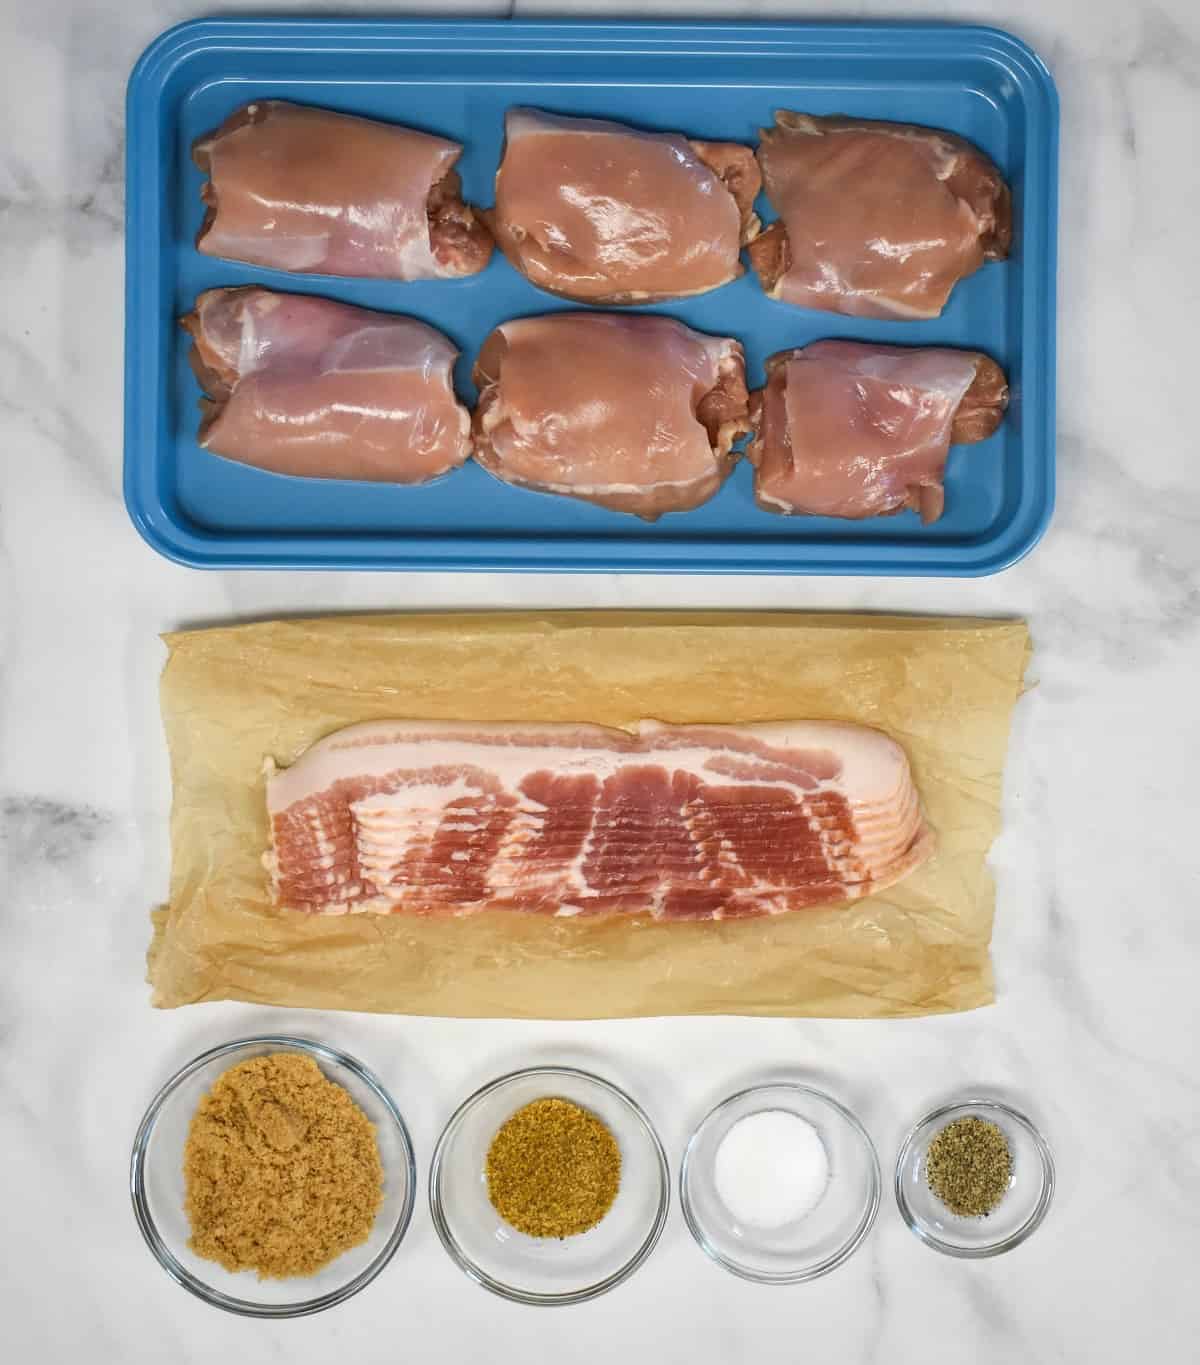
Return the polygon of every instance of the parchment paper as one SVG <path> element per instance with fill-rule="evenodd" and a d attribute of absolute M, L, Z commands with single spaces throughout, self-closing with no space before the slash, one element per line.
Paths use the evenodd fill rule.
<path fill-rule="evenodd" d="M 1012 708 L 1020 691 L 1030 641 L 1024 622 L 866 616 L 617 612 L 587 613 L 369 616 L 283 621 L 170 635 L 161 695 L 174 784 L 170 905 L 155 912 L 148 973 L 157 1007 L 229 999 L 292 1006 L 466 1016 L 578 1018 L 692 1013 L 892 1017 L 975 1008 L 994 999 L 988 955 L 994 890 L 984 857 L 998 829 L 1001 776 Z M 493 913 L 458 919 L 368 915 L 313 917 L 273 909 L 260 859 L 267 843 L 262 759 L 290 763 L 314 740 L 349 723 L 377 718 L 589 721 L 622 726 L 643 717 L 673 722 L 723 722 L 802 718 L 846 719 L 881 727 L 905 746 L 939 849 L 933 859 L 899 886 L 849 906 L 810 909 L 755 922 L 656 924 L 640 918 L 594 921 Z"/>

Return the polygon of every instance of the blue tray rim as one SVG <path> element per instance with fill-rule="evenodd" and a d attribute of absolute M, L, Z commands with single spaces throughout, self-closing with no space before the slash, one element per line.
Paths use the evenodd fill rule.
<path fill-rule="evenodd" d="M 148 545 L 167 559 L 192 568 L 711 574 L 763 574 L 890 577 L 980 577 L 1011 567 L 1035 547 L 1050 523 L 1055 501 L 1056 321 L 1059 101 L 1054 78 L 1040 56 L 1019 37 L 998 27 L 925 21 L 562 20 L 412 17 L 401 19 L 235 17 L 187 19 L 153 38 L 131 69 L 126 96 L 126 263 L 124 499 L 131 522 Z M 961 543 L 872 547 L 867 554 L 848 542 L 802 543 L 741 537 L 625 542 L 610 537 L 572 536 L 549 542 L 527 535 L 504 537 L 288 535 L 210 535 L 182 525 L 166 513 L 132 451 L 149 433 L 143 383 L 147 362 L 162 346 L 162 320 L 144 307 L 161 282 L 160 255 L 142 251 L 163 194 L 158 122 L 143 111 L 154 110 L 165 78 L 193 50 L 223 40 L 269 48 L 286 38 L 295 47 L 352 51 L 421 38 L 440 42 L 469 36 L 472 42 L 511 53 L 515 43 L 530 43 L 530 51 L 551 50 L 556 42 L 602 45 L 654 44 L 677 53 L 681 41 L 745 52 L 757 46 L 776 54 L 781 40 L 802 40 L 805 48 L 837 52 L 903 50 L 911 39 L 952 48 L 956 55 L 992 55 L 1025 75 L 1025 97 L 1037 99 L 1046 155 L 1036 249 L 1029 253 L 1038 268 L 1026 269 L 1022 331 L 1026 364 L 1039 366 L 1045 391 L 1040 437 L 1047 456 L 1016 514 L 999 533 L 970 548 Z"/>

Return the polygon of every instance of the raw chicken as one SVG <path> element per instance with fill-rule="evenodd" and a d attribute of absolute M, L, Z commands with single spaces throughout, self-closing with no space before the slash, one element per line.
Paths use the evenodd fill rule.
<path fill-rule="evenodd" d="M 318 297 L 277 293 L 257 287 L 207 290 L 181 323 L 194 339 L 190 359 L 205 393 L 199 443 L 214 454 L 276 473 L 411 484 L 426 481 L 462 464 L 470 454 L 470 418 L 453 393 L 451 374 L 457 351 L 444 335 L 414 319 L 365 310 Z"/>
<path fill-rule="evenodd" d="M 756 468 L 755 495 L 760 506 L 769 511 L 860 519 L 915 508 L 926 523 L 938 519 L 944 508 L 943 474 L 950 444 L 982 441 L 996 431 L 1007 405 L 1008 389 L 1002 370 L 981 353 L 937 348 L 906 348 L 832 340 L 773 355 L 767 362 L 767 386 L 751 397 L 756 436 L 745 452 Z"/>
<path fill-rule="evenodd" d="M 595 313 L 563 313 L 505 322 L 488 336 L 476 362 L 474 377 L 481 393 L 474 417 L 476 460 L 504 482 L 582 499 L 652 520 L 666 512 L 693 509 L 716 492 L 736 461 L 731 444 L 749 429 L 743 348 L 733 339 L 704 336 L 667 317 Z"/>
<path fill-rule="evenodd" d="M 502 250 L 517 270 L 542 289 L 574 300 L 610 304 L 665 300 L 709 291 L 741 275 L 739 249 L 760 227 L 752 207 L 762 181 L 751 149 L 737 144 L 690 141 L 680 135 L 639 131 L 618 123 L 515 109 L 506 116 L 506 146 L 496 179 L 495 208 L 483 214 Z"/>
<path fill-rule="evenodd" d="M 413 129 L 275 100 L 263 100 L 244 106 L 193 145 L 193 160 L 208 177 L 201 194 L 208 209 L 195 243 L 200 252 L 286 271 L 408 280 L 463 276 L 485 267 L 493 247 L 488 232 L 461 198 L 459 175 L 452 169 L 462 152 L 460 144 Z"/>
<path fill-rule="evenodd" d="M 945 132 L 908 125 L 778 111 L 774 128 L 762 130 L 758 157 L 768 197 L 781 216 L 749 248 L 751 263 L 768 295 L 795 305 L 864 317 L 900 319 L 932 318 L 940 314 L 954 285 L 988 261 L 1007 256 L 1011 239 L 1010 191 L 993 163 L 968 141 Z"/>
<path fill-rule="evenodd" d="M 634 732 L 587 725 L 384 721 L 356 725 L 323 738 L 281 773 L 268 762 L 267 805 L 271 847 L 265 859 L 277 905 L 311 913 L 400 912 L 459 915 L 492 910 L 572 916 L 646 913 L 663 920 L 710 920 L 778 914 L 808 906 L 851 901 L 900 881 L 934 850 L 905 754 L 886 734 L 865 727 L 829 722 L 671 726 L 643 720 Z"/>

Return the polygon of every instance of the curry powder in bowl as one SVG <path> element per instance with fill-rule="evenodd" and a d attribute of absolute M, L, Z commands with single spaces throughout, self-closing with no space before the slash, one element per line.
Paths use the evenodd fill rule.
<path fill-rule="evenodd" d="M 665 1151 L 649 1120 L 633 1098 L 613 1083 L 577 1067 L 533 1066 L 492 1080 L 464 1100 L 448 1121 L 432 1156 L 429 1185 L 430 1209 L 436 1230 L 448 1254 L 472 1280 L 507 1299 L 527 1304 L 549 1306 L 583 1302 L 609 1291 L 629 1278 L 653 1251 L 665 1224 L 669 1202 L 669 1170 Z"/>
<path fill-rule="evenodd" d="M 538 1098 L 516 1111 L 496 1132 L 487 1153 L 486 1172 L 489 1199 L 496 1210 L 512 1227 L 533 1237 L 563 1238 L 580 1234 L 596 1226 L 610 1209 L 620 1187 L 621 1153 L 612 1133 L 594 1113 L 561 1097 Z"/>

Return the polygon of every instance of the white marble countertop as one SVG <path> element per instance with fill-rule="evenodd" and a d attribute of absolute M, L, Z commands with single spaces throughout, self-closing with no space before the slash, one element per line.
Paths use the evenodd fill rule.
<path fill-rule="evenodd" d="M 1022 565 L 986 581 L 199 574 L 157 559 L 130 529 L 121 501 L 123 86 L 133 59 L 158 30 L 193 13 L 188 0 L 138 0 L 101 6 L 82 0 L 0 1 L 0 869 L 0 1128 L 6 1273 L 0 1278 L 0 1335 L 14 1361 L 468 1361 L 891 1362 L 1119 1361 L 1189 1353 L 1200 1315 L 1193 1280 L 1200 1249 L 1200 1064 L 1194 999 L 1200 968 L 1196 676 L 1200 669 L 1200 471 L 1195 432 L 1196 219 L 1200 209 L 1200 10 L 1192 0 L 945 0 L 935 15 L 995 22 L 1031 41 L 1055 72 L 1063 102 L 1058 512 L 1044 543 Z M 143 979 L 148 907 L 165 893 L 169 786 L 155 694 L 163 628 L 285 611 L 378 607 L 583 606 L 829 607 L 1027 614 L 1036 640 L 1035 688 L 1020 704 L 1008 770 L 995 942 L 999 1004 L 971 1015 L 900 1024 L 705 1019 L 553 1025 L 295 1014 L 233 1005 L 152 1013 Z M 889 1165 L 908 1120 L 966 1084 L 1018 1095 L 1047 1130 L 1059 1158 L 1059 1194 L 1045 1227 L 1023 1248 L 994 1262 L 958 1263 L 929 1253 L 903 1227 L 888 1194 L 868 1246 L 836 1273 L 812 1285 L 774 1290 L 741 1283 L 705 1261 L 674 1208 L 661 1247 L 632 1281 L 598 1302 L 557 1314 L 507 1305 L 469 1284 L 440 1250 L 422 1200 L 407 1240 L 382 1278 L 350 1303 L 317 1318 L 274 1324 L 233 1319 L 183 1294 L 152 1262 L 133 1223 L 126 1187 L 128 1148 L 140 1111 L 163 1078 L 202 1047 L 247 1032 L 288 1027 L 325 1036 L 373 1065 L 407 1111 L 423 1173 L 441 1120 L 479 1076 L 563 1049 L 582 1054 L 645 1097 L 676 1160 L 689 1126 L 713 1097 L 766 1070 L 789 1068 L 823 1078 L 862 1114 Z M 692 3 L 656 7 L 695 13 L 905 15 L 906 4 Z M 611 6 L 555 0 L 516 5 L 518 14 L 617 11 Z M 441 11 L 503 12 L 503 6 L 441 4 Z"/>

